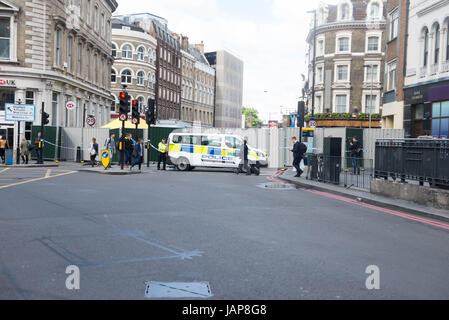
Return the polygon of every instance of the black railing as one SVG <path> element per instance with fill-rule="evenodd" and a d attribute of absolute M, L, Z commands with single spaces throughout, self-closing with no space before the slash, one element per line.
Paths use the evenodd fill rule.
<path fill-rule="evenodd" d="M 387 139 L 376 141 L 375 166 L 375 178 L 398 180 L 405 182 L 409 180 L 419 182 L 420 186 L 426 183 L 433 187 L 449 187 L 449 140 L 425 139 Z"/>
<path fill-rule="evenodd" d="M 342 185 L 347 188 L 357 188 L 369 190 L 374 173 L 373 160 L 360 158 L 339 157 L 335 157 L 317 154 L 309 154 L 306 156 L 307 170 L 307 179 L 325 183 L 330 183 L 338 185 Z"/>

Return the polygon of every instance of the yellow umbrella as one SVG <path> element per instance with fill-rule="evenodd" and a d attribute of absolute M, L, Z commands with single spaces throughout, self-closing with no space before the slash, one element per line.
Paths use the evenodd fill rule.
<path fill-rule="evenodd" d="M 122 128 L 122 122 L 121 120 L 117 118 L 111 122 L 101 127 L 101 128 L 106 129 L 118 129 Z M 134 124 L 129 121 L 125 121 L 125 128 L 128 129 L 135 129 L 136 127 Z M 138 129 L 148 129 L 148 125 L 141 119 Z"/>

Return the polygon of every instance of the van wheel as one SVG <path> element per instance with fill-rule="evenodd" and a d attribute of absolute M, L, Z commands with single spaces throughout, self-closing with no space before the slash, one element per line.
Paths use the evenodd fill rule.
<path fill-rule="evenodd" d="M 179 171 L 188 171 L 190 169 L 190 165 L 188 159 L 184 158 L 180 158 L 177 163 L 177 167 Z"/>

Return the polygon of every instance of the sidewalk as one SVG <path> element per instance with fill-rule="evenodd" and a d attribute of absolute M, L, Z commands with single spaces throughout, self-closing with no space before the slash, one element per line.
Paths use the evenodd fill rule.
<path fill-rule="evenodd" d="M 354 200 L 373 205 L 380 206 L 384 208 L 401 211 L 405 213 L 422 216 L 433 219 L 442 220 L 449 223 L 449 212 L 444 210 L 437 209 L 420 205 L 412 202 L 396 199 L 375 195 L 369 192 L 358 189 L 359 190 L 348 189 L 340 186 L 312 181 L 308 180 L 304 177 L 298 178 L 294 177 L 292 169 L 286 171 L 277 175 L 276 177 L 282 180 L 300 187 L 329 193 L 345 197 Z"/>
<path fill-rule="evenodd" d="M 48 163 L 41 164 L 37 164 L 31 163 L 27 165 L 26 164 L 22 164 L 18 165 L 16 164 L 10 165 L 0 164 L 0 168 L 52 168 L 59 167 L 59 164 L 54 163 L 49 161 Z"/>

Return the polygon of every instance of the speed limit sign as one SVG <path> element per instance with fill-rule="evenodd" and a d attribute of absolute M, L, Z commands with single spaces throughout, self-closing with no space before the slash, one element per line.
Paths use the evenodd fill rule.
<path fill-rule="evenodd" d="M 94 116 L 88 116 L 86 120 L 86 122 L 90 127 L 91 125 L 91 127 L 95 125 L 96 121 Z"/>

